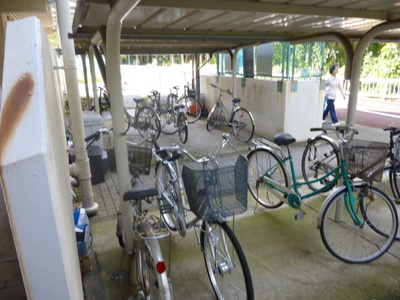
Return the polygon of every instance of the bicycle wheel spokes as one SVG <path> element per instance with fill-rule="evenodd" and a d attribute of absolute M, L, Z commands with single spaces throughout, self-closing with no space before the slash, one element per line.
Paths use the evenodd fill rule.
<path fill-rule="evenodd" d="M 315 191 L 321 189 L 333 180 L 336 174 L 331 174 L 333 175 L 323 179 L 320 179 L 339 165 L 339 159 L 337 147 L 330 141 L 322 137 L 317 137 L 309 142 L 306 147 L 303 153 L 301 164 L 302 168 L 302 173 L 306 182 L 316 180 L 318 181 L 308 184 L 311 190 Z"/>
<path fill-rule="evenodd" d="M 148 136 L 150 130 L 155 131 L 156 133 L 156 138 L 158 138 L 160 133 L 160 121 L 158 116 L 152 108 L 148 107 L 141 107 L 138 112 L 136 123 L 137 124 L 137 128 L 141 136 L 144 137 Z"/>
<path fill-rule="evenodd" d="M 215 108 L 210 114 L 207 121 L 206 128 L 208 131 L 212 130 L 215 126 L 219 126 L 220 125 L 224 122 L 224 118 L 222 114 L 222 110 L 221 106 L 217 105 Z"/>
<path fill-rule="evenodd" d="M 265 176 L 276 181 L 278 183 L 288 186 L 288 182 L 286 173 L 276 156 L 270 152 L 264 149 L 255 149 L 248 154 L 248 187 L 251 193 L 258 203 L 268 208 L 276 208 L 282 205 L 284 203 L 276 196 L 270 192 L 270 188 L 263 182 L 262 177 Z"/>
<path fill-rule="evenodd" d="M 245 256 L 235 235 L 227 224 L 218 222 L 210 223 L 203 222 L 202 228 L 201 241 L 205 262 L 209 277 L 215 293 L 218 299 L 254 299 L 254 294 L 250 272 Z"/>
<path fill-rule="evenodd" d="M 252 137 L 254 133 L 254 123 L 252 118 L 247 110 L 243 108 L 240 108 L 234 112 L 232 118 L 232 130 L 234 134 L 238 140 L 244 142 L 248 142 Z"/>
<path fill-rule="evenodd" d="M 195 122 L 200 118 L 201 114 L 201 106 L 198 100 L 188 97 L 183 97 L 176 103 L 185 105 L 186 114 L 188 118 L 188 121 L 190 124 Z"/>
<path fill-rule="evenodd" d="M 345 201 L 347 194 L 347 190 L 343 190 L 333 198 L 327 205 L 322 215 L 320 232 L 323 241 L 328 250 L 336 257 L 344 261 L 354 263 L 367 263 L 379 257 L 387 251 L 393 242 L 397 231 L 398 223 L 397 214 L 393 204 L 387 196 L 379 190 L 373 187 L 358 186 L 353 188 L 353 191 L 355 212 L 363 224 L 359 224 L 348 212 L 346 208 Z"/>

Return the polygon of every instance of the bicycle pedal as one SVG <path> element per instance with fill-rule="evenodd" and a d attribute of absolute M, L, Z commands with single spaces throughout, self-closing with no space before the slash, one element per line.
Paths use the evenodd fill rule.
<path fill-rule="evenodd" d="M 163 214 L 169 213 L 173 210 L 172 209 L 171 205 L 167 204 L 163 204 L 159 206 L 160 213 Z"/>
<path fill-rule="evenodd" d="M 304 217 L 306 213 L 303 211 L 299 211 L 301 212 L 297 212 L 295 215 L 295 220 L 302 220 Z"/>

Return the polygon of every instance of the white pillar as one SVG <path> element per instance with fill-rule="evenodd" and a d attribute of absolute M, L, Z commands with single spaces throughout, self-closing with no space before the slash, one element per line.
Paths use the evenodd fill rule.
<path fill-rule="evenodd" d="M 53 63 L 54 53 L 51 49 L 46 35 L 37 18 L 32 17 L 8 23 L 4 65 L 5 73 L 0 114 L 0 177 L 22 275 L 28 299 L 66 299 L 83 299 L 83 294 L 72 212 L 72 201 L 68 167 L 66 138 L 62 114 L 62 107 Z"/>
<path fill-rule="evenodd" d="M 76 60 L 73 40 L 67 38 L 72 26 L 68 1 L 61 0 L 57 0 L 57 16 L 59 24 L 60 37 L 63 55 L 63 58 L 66 80 L 70 113 L 74 144 L 74 148 L 76 155 L 76 161 L 79 171 L 78 176 L 82 190 L 82 206 L 90 216 L 96 213 L 98 208 L 98 203 L 94 202 L 91 181 L 91 177 L 89 161 L 86 149 L 82 110 L 78 82 Z"/>

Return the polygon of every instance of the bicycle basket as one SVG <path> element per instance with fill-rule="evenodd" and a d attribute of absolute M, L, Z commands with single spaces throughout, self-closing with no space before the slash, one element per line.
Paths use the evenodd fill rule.
<path fill-rule="evenodd" d="M 128 152 L 129 170 L 131 175 L 139 176 L 140 175 L 149 175 L 150 171 L 151 162 L 152 156 L 152 151 L 150 147 L 140 147 L 132 145 L 128 145 Z"/>
<path fill-rule="evenodd" d="M 394 154 L 394 158 L 398 163 L 400 160 L 400 134 L 396 139 L 394 143 L 394 148 L 393 150 Z"/>
<path fill-rule="evenodd" d="M 208 221 L 213 221 L 223 219 L 227 217 L 245 212 L 247 209 L 247 159 L 240 154 L 236 161 L 230 155 L 229 163 L 226 163 L 222 160 L 218 160 L 218 166 L 214 165 L 214 168 L 204 168 L 198 164 L 188 164 L 183 166 L 182 176 L 189 204 L 191 210 L 198 218 Z"/>
<path fill-rule="evenodd" d="M 353 140 L 344 147 L 344 156 L 347 162 L 348 173 L 353 176 L 358 177 L 366 181 L 375 181 L 379 182 L 382 180 L 382 176 L 387 155 L 388 151 L 388 143 L 373 142 L 360 140 Z"/>

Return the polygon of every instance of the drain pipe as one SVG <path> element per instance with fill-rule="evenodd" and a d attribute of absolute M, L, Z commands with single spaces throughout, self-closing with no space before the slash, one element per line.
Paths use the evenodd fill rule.
<path fill-rule="evenodd" d="M 377 35 L 382 32 L 387 30 L 396 29 L 400 28 L 400 20 L 395 20 L 382 23 L 369 30 L 361 39 L 358 44 L 356 48 L 352 66 L 350 92 L 348 106 L 346 124 L 349 125 L 353 125 L 355 122 L 355 117 L 360 76 L 363 59 L 363 54 L 370 41 Z"/>
<path fill-rule="evenodd" d="M 128 164 L 127 141 L 124 126 L 124 110 L 121 79 L 120 60 L 120 39 L 122 23 L 125 18 L 138 4 L 140 0 L 132 2 L 132 0 L 119 0 L 113 5 L 107 21 L 106 38 L 106 63 L 107 85 L 108 90 L 112 104 L 111 111 L 113 123 L 116 164 L 117 169 L 120 201 L 120 212 L 122 215 L 122 223 L 124 235 L 125 249 L 128 254 L 133 248 L 133 238 L 131 232 L 132 217 L 130 203 L 123 201 L 123 194 L 131 187 Z"/>
<path fill-rule="evenodd" d="M 70 10 L 68 2 L 63 0 L 56 0 L 57 10 L 57 15 L 60 32 L 60 37 L 63 54 L 62 54 L 67 87 L 71 121 L 76 157 L 76 163 L 80 171 L 78 176 L 82 190 L 82 206 L 86 211 L 88 215 L 92 215 L 96 214 L 99 205 L 94 200 L 91 182 L 91 175 L 89 161 L 86 149 L 86 144 L 84 140 L 85 136 L 84 131 L 82 110 L 78 84 L 78 80 L 75 53 L 73 40 L 68 38 L 68 32 L 72 27 L 72 25 L 69 13 Z"/>

